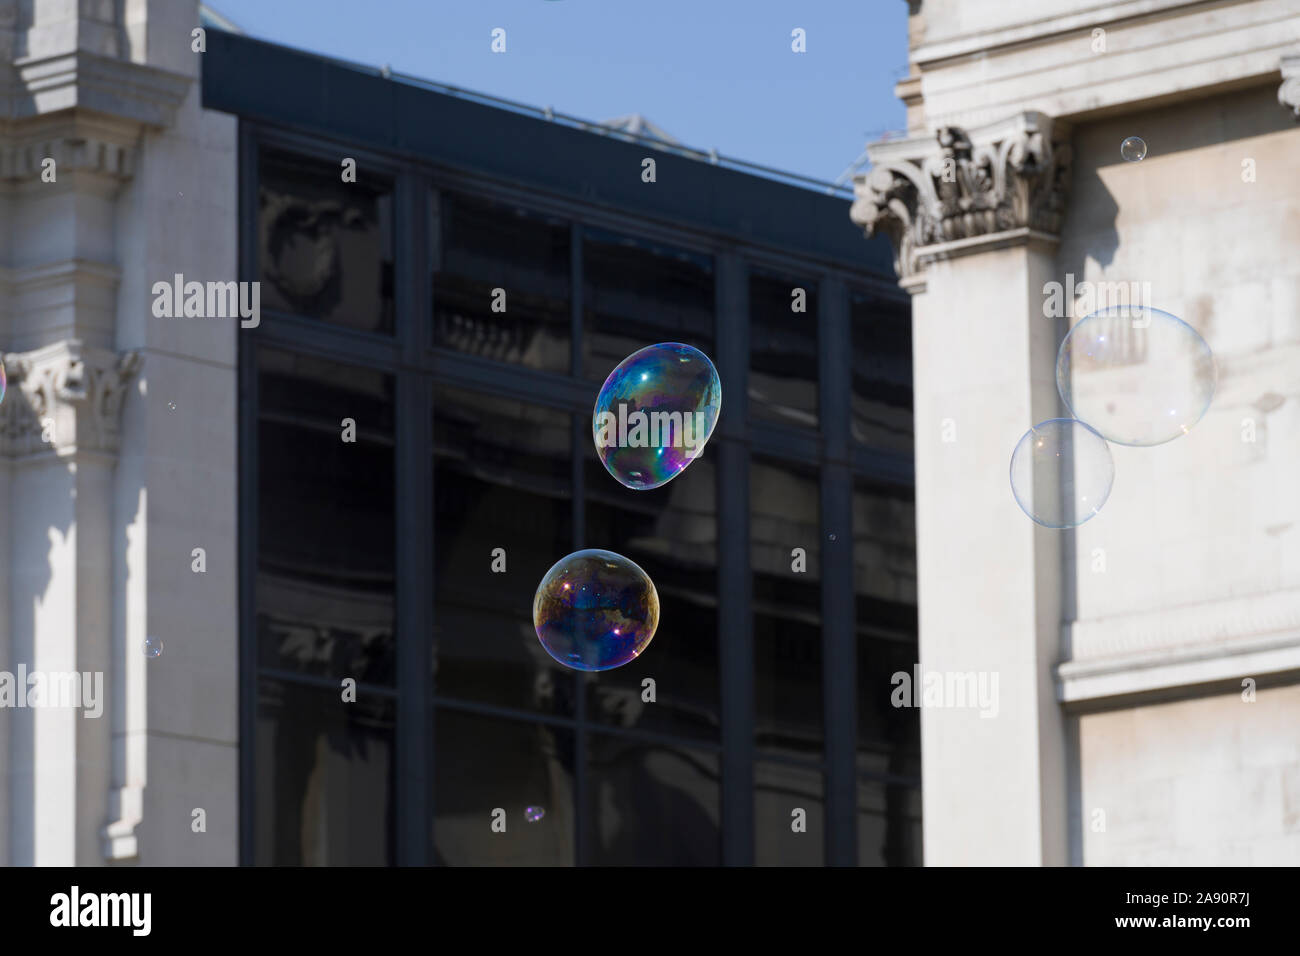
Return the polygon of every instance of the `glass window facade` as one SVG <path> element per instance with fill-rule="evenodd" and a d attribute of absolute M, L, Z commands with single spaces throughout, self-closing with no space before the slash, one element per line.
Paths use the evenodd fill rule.
<path fill-rule="evenodd" d="M 433 247 L 440 253 L 433 278 L 433 305 L 434 344 L 439 347 L 529 368 L 564 373 L 570 369 L 570 230 L 567 223 L 512 205 L 447 191 L 437 202 L 440 242 Z"/>
<path fill-rule="evenodd" d="M 391 158 L 383 174 L 340 194 L 307 144 L 250 123 L 245 133 L 243 262 L 282 288 L 260 327 L 240 332 L 243 613 L 242 852 L 245 862 L 285 864 L 594 865 L 903 865 L 920 863 L 919 715 L 889 705 L 890 675 L 916 662 L 914 520 L 910 487 L 893 466 L 911 455 L 910 345 L 901 295 L 834 262 L 814 269 L 806 258 L 779 268 L 740 239 L 628 217 L 611 229 L 608 213 L 574 200 L 530 203 L 406 159 Z M 659 341 L 685 341 L 714 357 L 726 392 L 721 426 L 701 458 L 664 488 L 629 491 L 605 472 L 591 443 L 591 411 L 600 382 L 626 354 Z M 537 581 L 563 555 L 593 546 L 623 553 L 649 573 L 661 598 L 661 624 L 647 652 L 622 668 L 588 675 L 555 664 L 536 639 L 530 614 Z M 847 736 L 837 731 L 827 700 L 857 701 Z M 836 360 L 853 394 L 830 394 L 821 363 Z M 852 568 L 827 544 L 830 525 L 851 538 Z M 320 262 L 333 262 L 334 277 L 310 295 Z M 826 607 L 852 607 L 853 621 L 824 621 Z M 848 651 L 856 668 L 827 668 Z M 277 265 L 265 271 L 272 232 Z"/>
<path fill-rule="evenodd" d="M 818 424 L 819 283 L 814 278 L 780 274 L 757 268 L 751 270 L 749 284 L 751 361 L 749 375 L 749 404 L 752 417 L 795 427 L 816 428 Z"/>
<path fill-rule="evenodd" d="M 338 163 L 312 159 L 288 152 L 266 151 L 260 164 L 257 206 L 257 277 L 261 283 L 261 308 L 268 312 L 289 313 L 364 332 L 393 333 L 395 310 L 394 265 L 394 202 L 392 181 L 370 177 L 364 183 L 342 183 Z"/>

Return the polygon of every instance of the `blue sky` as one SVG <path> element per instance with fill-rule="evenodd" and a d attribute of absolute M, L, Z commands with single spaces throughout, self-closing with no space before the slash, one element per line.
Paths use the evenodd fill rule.
<path fill-rule="evenodd" d="M 500 96 L 595 121 L 638 112 L 686 144 L 823 180 L 832 180 L 859 155 L 866 141 L 905 124 L 904 111 L 892 88 L 907 69 L 906 3 L 901 0 L 378 0 L 213 0 L 211 6 L 254 36 L 284 44 Z M 507 53 L 491 53 L 491 31 L 498 26 L 506 30 Z M 807 32 L 807 53 L 791 52 L 791 31 L 798 26 Z"/>

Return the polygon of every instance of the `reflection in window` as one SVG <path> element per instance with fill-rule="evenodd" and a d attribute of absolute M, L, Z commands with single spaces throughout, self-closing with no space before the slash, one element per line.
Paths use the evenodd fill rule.
<path fill-rule="evenodd" d="M 255 785 L 255 861 L 257 865 L 324 866 L 377 866 L 394 864 L 394 708 L 392 700 L 361 694 L 355 703 L 340 705 L 338 689 L 321 689 L 264 678 L 259 680 Z"/>
<path fill-rule="evenodd" d="M 719 822 L 720 781 L 717 754 L 678 745 L 642 743 L 596 733 L 590 736 L 588 772 L 589 802 L 587 863 L 601 865 L 672 866 L 717 866 L 722 861 Z"/>
<path fill-rule="evenodd" d="M 717 739 L 719 732 L 716 482 L 714 464 L 707 453 L 667 485 L 650 493 L 630 493 L 613 479 L 592 453 L 588 453 L 586 473 L 587 495 L 586 546 L 613 549 L 637 563 L 653 580 L 661 602 L 660 623 L 654 639 L 642 655 L 622 667 L 589 677 L 589 717 L 602 723 Z M 656 700 L 651 704 L 643 700 L 642 680 L 648 676 L 655 681 Z"/>
<path fill-rule="evenodd" d="M 756 672 L 756 742 L 762 749 L 820 757 L 823 747 L 823 721 L 820 570 L 820 495 L 816 473 L 796 466 L 755 458 L 750 469 L 751 520 L 751 566 L 753 570 L 753 619 Z"/>
<path fill-rule="evenodd" d="M 338 164 L 269 150 L 262 154 L 259 170 L 258 259 L 262 308 L 311 317 L 362 331 L 392 334 L 394 327 L 394 236 L 392 184 L 372 176 L 356 183 L 342 183 Z"/>
<path fill-rule="evenodd" d="M 922 866 L 921 792 L 919 787 L 861 779 L 858 785 L 858 861 L 860 866 Z"/>
<path fill-rule="evenodd" d="M 435 715 L 435 747 L 434 834 L 436 862 L 443 865 L 477 865 L 561 866 L 574 864 L 573 734 L 570 730 L 543 724 L 469 714 L 443 707 Z M 492 826 L 495 809 L 505 810 L 505 832 L 494 832 Z M 524 814 L 530 806 L 544 810 L 542 818 L 530 822 Z"/>
<path fill-rule="evenodd" d="M 446 192 L 440 196 L 441 263 L 434 276 L 434 345 L 486 358 L 554 372 L 570 371 L 570 228 L 567 223 L 519 208 Z"/>
<path fill-rule="evenodd" d="M 393 683 L 394 643 L 395 517 L 394 512 L 393 377 L 378 371 L 262 348 L 257 353 L 260 397 L 259 439 L 259 548 L 256 596 L 259 665 L 332 678 L 352 677 L 360 682 Z M 355 442 L 342 441 L 342 420 L 356 421 Z"/>
<path fill-rule="evenodd" d="M 762 866 L 821 866 L 824 861 L 825 832 L 823 775 L 819 767 L 798 766 L 760 761 L 755 767 L 755 864 Z M 803 829 L 796 832 L 795 827 L 801 820 Z"/>
<path fill-rule="evenodd" d="M 532 620 L 532 601 L 539 580 L 556 561 L 573 550 L 571 483 L 572 434 L 569 414 L 507 398 L 443 387 L 436 392 L 434 406 L 435 662 L 438 695 L 565 714 L 573 712 L 573 675 L 547 655 L 536 636 Z M 494 561 L 504 561 L 505 572 L 493 571 Z M 505 554 L 493 559 L 497 547 Z"/>
<path fill-rule="evenodd" d="M 855 593 L 859 699 L 858 766 L 862 770 L 919 778 L 920 718 L 917 708 L 893 706 L 893 696 L 900 687 L 914 689 L 914 667 L 918 659 L 917 638 L 915 520 L 913 489 L 858 479 L 854 486 L 853 508 L 854 534 L 854 587 Z M 907 682 L 900 684 L 892 679 L 895 673 L 907 674 Z"/>
<path fill-rule="evenodd" d="M 583 234 L 584 278 L 583 309 L 583 372 L 587 378 L 601 382 L 628 355 L 651 344 L 668 341 L 688 344 L 713 357 L 715 299 L 713 262 L 710 257 L 588 227 Z"/>
<path fill-rule="evenodd" d="M 818 422 L 818 324 L 817 282 L 812 279 L 787 277 L 754 270 L 749 281 L 751 357 L 749 379 L 750 416 L 796 426 L 815 428 Z M 804 291 L 803 301 L 806 311 L 793 311 L 798 300 L 796 290 Z"/>
<path fill-rule="evenodd" d="M 910 455 L 913 449 L 913 437 L 911 341 L 911 317 L 907 307 L 862 293 L 853 293 L 850 297 L 850 315 L 853 349 L 853 387 L 851 427 L 855 441 L 869 446 Z"/>

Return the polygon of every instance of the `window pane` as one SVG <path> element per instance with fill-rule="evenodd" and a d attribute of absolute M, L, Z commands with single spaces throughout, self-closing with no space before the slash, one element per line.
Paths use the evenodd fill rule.
<path fill-rule="evenodd" d="M 394 709 L 392 701 L 361 693 L 355 703 L 340 704 L 338 689 L 323 689 L 263 678 L 258 680 L 255 789 L 255 852 L 257 865 L 364 866 L 394 864 Z"/>
<path fill-rule="evenodd" d="M 394 510 L 393 377 L 377 371 L 261 348 L 257 355 L 260 396 L 259 427 L 259 546 L 256 600 L 258 627 L 258 662 L 263 666 L 362 682 L 393 683 L 394 644 L 395 517 Z M 346 418 L 355 420 L 355 442 L 343 442 L 341 421 Z"/>
<path fill-rule="evenodd" d="M 445 865 L 491 865 L 558 866 L 573 865 L 574 831 L 573 778 L 574 745 L 572 731 L 544 724 L 473 715 L 439 707 L 435 719 L 435 816 L 434 831 L 436 862 Z M 493 832 L 494 809 L 504 809 L 506 832 Z M 531 822 L 524 815 L 529 806 L 544 810 L 542 818 Z"/>
<path fill-rule="evenodd" d="M 761 866 L 821 866 L 824 861 L 824 797 L 823 776 L 820 769 L 759 761 L 755 767 L 755 863 Z M 797 833 L 794 828 L 801 819 L 804 830 Z M 796 818 L 795 810 L 805 811 Z"/>
<path fill-rule="evenodd" d="M 628 492 L 611 477 L 594 455 L 589 456 L 586 470 L 587 492 L 586 546 L 612 549 L 636 562 L 650 577 L 659 593 L 661 616 L 655 637 L 643 655 L 616 669 L 589 676 L 589 717 L 597 722 L 716 739 L 719 733 L 716 486 L 715 464 L 705 454 L 663 488 L 645 493 Z M 656 701 L 644 702 L 642 682 L 646 678 L 654 678 Z"/>
<path fill-rule="evenodd" d="M 920 711 L 914 706 L 894 706 L 901 693 L 908 704 L 919 698 L 920 688 L 915 686 L 914 666 L 918 662 L 914 494 L 911 488 L 875 483 L 860 479 L 854 485 L 854 564 L 859 698 L 858 769 L 920 778 Z M 895 674 L 906 675 L 895 681 Z"/>
<path fill-rule="evenodd" d="M 434 275 L 434 343 L 439 347 L 543 370 L 566 373 L 570 368 L 570 226 L 565 222 L 512 206 L 445 192 L 440 198 L 441 263 Z M 503 301 L 496 289 L 504 291 Z"/>
<path fill-rule="evenodd" d="M 391 334 L 394 327 L 394 249 L 392 184 L 372 176 L 361 177 L 357 183 L 342 183 L 338 164 L 269 150 L 261 155 L 258 218 L 259 274 L 262 308 L 311 317 L 358 330 Z"/>
<path fill-rule="evenodd" d="M 588 863 L 602 865 L 671 866 L 717 866 L 722 861 L 719 822 L 720 775 L 718 755 L 688 747 L 637 742 L 602 734 L 592 734 L 589 742 L 587 835 Z"/>
<path fill-rule="evenodd" d="M 440 695 L 555 713 L 573 713 L 573 673 L 557 664 L 542 648 L 532 623 L 532 601 L 543 574 L 573 548 L 571 485 L 572 434 L 569 414 L 510 399 L 443 387 L 436 392 L 434 413 L 435 631 L 436 692 Z M 493 571 L 496 548 L 503 549 L 504 572 Z"/>
<path fill-rule="evenodd" d="M 759 747 L 787 753 L 820 756 L 823 746 L 819 488 L 816 473 L 757 458 L 751 465 L 751 565 L 753 569 L 753 611 L 756 672 L 756 742 Z M 797 547 L 803 555 L 792 554 Z"/>
<path fill-rule="evenodd" d="M 587 227 L 583 234 L 584 278 L 584 336 L 583 340 L 584 372 L 587 378 L 602 382 L 625 357 L 649 345 L 667 341 L 689 344 L 713 358 L 714 320 L 714 273 L 712 257 Z"/>
<path fill-rule="evenodd" d="M 818 326 L 817 281 L 781 276 L 755 270 L 751 275 L 749 284 L 750 306 L 751 365 L 749 376 L 750 417 L 780 422 L 790 425 L 816 428 L 818 423 Z M 797 301 L 794 295 L 796 289 L 804 290 L 806 311 L 793 311 Z"/>
<path fill-rule="evenodd" d="M 922 866 L 921 793 L 918 787 L 861 780 L 858 789 L 858 828 L 859 866 Z"/>
<path fill-rule="evenodd" d="M 850 316 L 853 344 L 853 391 L 851 428 L 854 439 L 862 444 L 910 455 L 913 449 L 911 326 L 910 310 L 906 304 L 891 302 L 861 293 L 850 295 Z"/>

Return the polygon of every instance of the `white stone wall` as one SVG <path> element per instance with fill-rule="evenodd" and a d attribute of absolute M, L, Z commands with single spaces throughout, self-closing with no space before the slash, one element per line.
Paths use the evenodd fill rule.
<path fill-rule="evenodd" d="M 1299 685 L 1257 691 L 1255 703 L 1245 703 L 1239 693 L 1084 716 L 1079 720 L 1083 864 L 1104 866 L 1155 865 L 1245 865 L 1294 866 L 1300 857 L 1300 694 Z"/>

